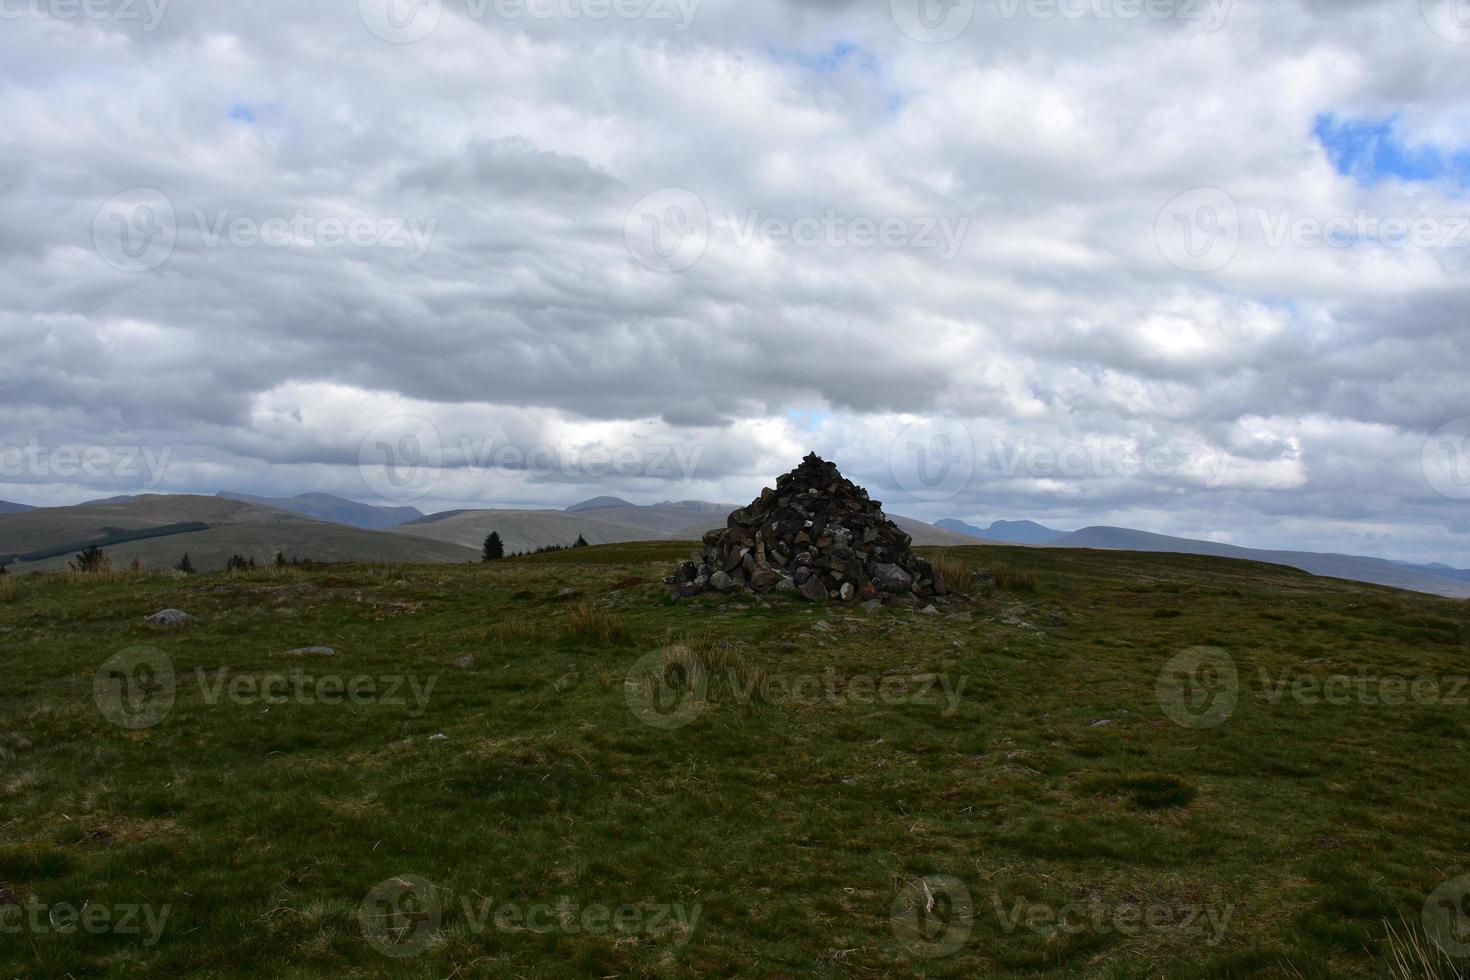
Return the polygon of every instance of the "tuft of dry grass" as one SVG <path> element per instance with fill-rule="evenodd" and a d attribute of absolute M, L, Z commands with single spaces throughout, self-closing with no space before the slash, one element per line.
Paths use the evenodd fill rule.
<path fill-rule="evenodd" d="M 593 640 L 604 646 L 620 645 L 630 641 L 631 634 L 625 622 L 621 617 L 596 607 L 589 602 L 584 601 L 572 606 L 569 618 L 570 632 L 574 636 Z"/>
<path fill-rule="evenodd" d="M 1014 569 L 1002 563 L 998 563 L 995 567 L 993 573 L 994 584 L 997 589 L 1010 591 L 1033 592 L 1037 591 L 1039 584 L 1039 578 L 1033 570 Z"/>
<path fill-rule="evenodd" d="M 946 588 L 951 591 L 964 593 L 969 587 L 973 576 L 972 566 L 967 562 L 961 559 L 945 555 L 933 558 L 930 563 L 933 568 L 942 578 Z"/>
<path fill-rule="evenodd" d="M 140 561 L 136 561 L 124 568 L 116 568 L 106 561 L 94 569 L 82 570 L 73 566 L 61 574 L 71 583 L 81 585 L 139 581 L 147 578 L 149 574 L 145 564 Z"/>
<path fill-rule="evenodd" d="M 671 630 L 666 633 L 660 645 L 665 665 L 682 667 L 686 677 L 704 677 L 707 685 L 710 680 L 723 682 L 725 687 L 732 692 L 747 692 L 753 703 L 761 703 L 767 686 L 767 673 L 762 667 L 754 663 L 734 644 L 708 636 L 681 634 Z"/>
<path fill-rule="evenodd" d="M 1402 931 L 1395 928 L 1392 922 L 1384 920 L 1386 935 L 1383 941 L 1389 976 L 1393 980 L 1466 980 L 1468 974 L 1445 949 L 1428 936 L 1423 929 L 1412 926 L 1401 918 Z"/>
<path fill-rule="evenodd" d="M 0 602 L 9 603 L 15 601 L 18 593 L 15 576 L 5 574 L 0 576 Z"/>
<path fill-rule="evenodd" d="M 305 581 L 308 577 L 308 573 L 303 567 L 290 565 L 282 566 L 271 564 L 261 566 L 251 569 L 232 571 L 228 573 L 233 577 L 237 577 L 249 581 L 273 582 L 278 581 Z"/>

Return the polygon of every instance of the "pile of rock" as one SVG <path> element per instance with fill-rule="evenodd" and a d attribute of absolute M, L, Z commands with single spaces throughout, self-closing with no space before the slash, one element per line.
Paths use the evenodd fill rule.
<path fill-rule="evenodd" d="M 754 502 L 729 514 L 726 528 L 707 533 L 702 547 L 667 580 L 684 597 L 712 590 L 730 594 L 747 588 L 757 592 L 797 592 L 813 600 L 872 600 L 883 594 L 903 596 L 942 596 L 947 591 L 940 572 L 910 550 L 911 538 L 888 520 L 879 501 L 871 500 L 867 491 L 843 477 L 835 465 L 811 454 L 795 469 L 779 478 L 775 489 L 766 488 Z"/>

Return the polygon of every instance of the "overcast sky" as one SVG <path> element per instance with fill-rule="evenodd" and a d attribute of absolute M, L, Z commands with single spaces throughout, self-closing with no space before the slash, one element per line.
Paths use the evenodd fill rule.
<path fill-rule="evenodd" d="M 592 495 L 743 502 L 812 449 L 833 460 L 897 514 L 970 519 L 1031 518 L 1063 528 L 1108 523 L 1256 546 L 1336 550 L 1470 565 L 1470 0 L 921 0 L 316 0 L 0 0 L 0 498 L 51 505 L 140 490 L 290 494 L 311 490 L 416 507 L 561 506 Z"/>

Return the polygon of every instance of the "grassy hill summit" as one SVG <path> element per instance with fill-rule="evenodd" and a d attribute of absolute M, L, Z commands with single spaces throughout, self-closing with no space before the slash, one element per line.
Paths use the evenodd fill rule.
<path fill-rule="evenodd" d="M 1448 968 L 1394 973 L 1393 958 L 1446 935 L 1470 888 L 1462 757 L 1469 742 L 1470 606 L 1460 601 L 1311 576 L 1288 568 L 1204 556 L 980 546 L 920 551 L 954 569 L 943 611 L 806 602 L 798 596 L 707 593 L 674 603 L 660 579 L 688 545 L 650 540 L 471 565 L 377 564 L 274 568 L 198 575 L 0 577 L 6 683 L 0 699 L 0 905 L 62 915 L 21 942 L 0 942 L 0 971 L 25 976 L 557 976 L 1306 977 L 1455 976 Z M 107 909 L 112 927 L 83 928 L 82 909 Z M 174 626 L 144 622 L 164 608 L 186 615 Z"/>

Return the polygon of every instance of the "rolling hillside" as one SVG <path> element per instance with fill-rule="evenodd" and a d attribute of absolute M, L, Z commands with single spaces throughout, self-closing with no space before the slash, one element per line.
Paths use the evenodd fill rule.
<path fill-rule="evenodd" d="M 455 562 L 477 560 L 486 535 L 498 531 L 508 552 L 524 552 L 552 544 L 571 545 L 580 535 L 593 545 L 662 540 L 696 541 L 708 530 L 725 525 L 726 505 L 689 501 L 640 506 L 612 497 L 593 498 L 564 511 L 491 509 L 447 511 L 376 530 L 355 525 L 387 522 L 419 513 L 415 508 L 372 507 L 322 493 L 279 499 L 230 494 L 215 496 L 154 494 L 55 508 L 36 508 L 0 515 L 0 562 L 15 571 L 64 568 L 71 555 L 94 542 L 104 547 L 115 561 L 145 560 L 152 566 L 171 566 L 185 550 L 200 570 L 219 567 L 234 553 L 269 562 L 277 552 L 318 561 L 382 561 Z M 1447 566 L 1420 566 L 1370 557 L 1256 549 L 1114 527 L 1089 527 L 1071 533 L 1059 532 L 1028 521 L 999 521 L 984 529 L 953 520 L 934 525 L 903 516 L 889 515 L 920 546 L 948 547 L 992 543 L 1218 556 L 1290 566 L 1316 575 L 1347 579 L 1455 598 L 1470 597 L 1468 574 Z"/>
<path fill-rule="evenodd" d="M 140 558 L 152 569 L 171 568 L 186 551 L 195 567 L 200 573 L 223 569 L 232 554 L 254 559 L 258 565 L 270 565 L 278 551 L 288 556 L 316 562 L 392 563 L 421 563 L 425 564 L 478 562 L 480 551 L 445 542 L 303 520 L 298 523 L 288 522 L 224 525 L 200 531 L 109 546 L 106 551 L 116 567 Z M 58 571 L 66 569 L 70 555 L 11 567 L 16 571 Z"/>
<path fill-rule="evenodd" d="M 18 555 L 45 549 L 76 545 L 81 546 L 106 539 L 111 534 L 192 522 L 211 525 L 252 523 L 265 525 L 303 520 L 298 516 L 272 508 L 217 497 L 194 495 L 145 495 L 119 502 L 86 504 L 69 507 L 39 508 L 16 514 L 0 516 L 0 555 Z"/>
<path fill-rule="evenodd" d="M 608 522 L 585 514 L 551 510 L 521 510 L 487 509 L 453 511 L 429 516 L 382 533 L 388 536 L 414 536 L 471 548 L 478 554 L 486 537 L 493 531 L 499 533 L 507 552 L 528 551 L 538 547 L 555 544 L 572 545 L 581 534 L 591 545 L 662 539 L 668 536 L 658 531 Z"/>
<path fill-rule="evenodd" d="M 1382 585 L 1454 598 L 1470 598 L 1470 583 L 1424 573 L 1388 560 L 1339 554 L 1264 550 L 1169 536 L 1117 527 L 1088 527 L 1068 534 L 1054 542 L 1055 547 L 1123 550 L 1143 552 L 1188 554 L 1235 558 L 1293 567 L 1317 575 Z"/>
<path fill-rule="evenodd" d="M 232 493 L 220 493 L 219 497 L 285 510 L 319 520 L 370 530 L 383 530 L 423 518 L 424 514 L 415 507 L 394 507 L 368 505 L 326 493 L 306 493 L 287 498 L 271 498 Z"/>
<path fill-rule="evenodd" d="M 1016 521 L 997 520 L 993 522 L 986 528 L 981 528 L 956 519 L 945 519 L 934 522 L 937 527 L 980 540 L 993 542 L 1034 545 L 1051 543 L 1065 536 L 1069 532 L 1059 531 L 1028 520 Z"/>
<path fill-rule="evenodd" d="M 101 544 L 116 566 L 139 558 L 154 568 L 171 567 L 186 551 L 198 571 L 218 570 L 234 553 L 268 564 L 278 552 L 315 561 L 459 562 L 477 559 L 478 549 L 465 549 L 450 543 L 343 526 L 260 505 L 218 497 L 191 495 L 145 495 L 123 502 L 40 509 L 0 517 L 0 557 L 61 550 L 60 554 L 10 564 L 12 572 L 64 570 L 73 553 L 93 543 Z M 169 532 L 161 536 L 119 542 L 114 539 L 154 529 Z"/>
<path fill-rule="evenodd" d="M 686 531 L 693 525 L 707 520 L 712 522 L 710 526 L 723 526 L 725 517 L 737 506 L 693 501 L 640 506 L 623 502 L 611 505 L 587 506 L 595 501 L 589 501 L 568 509 L 570 513 L 611 523 L 671 534 Z M 605 500 L 616 498 L 598 498 Z"/>

